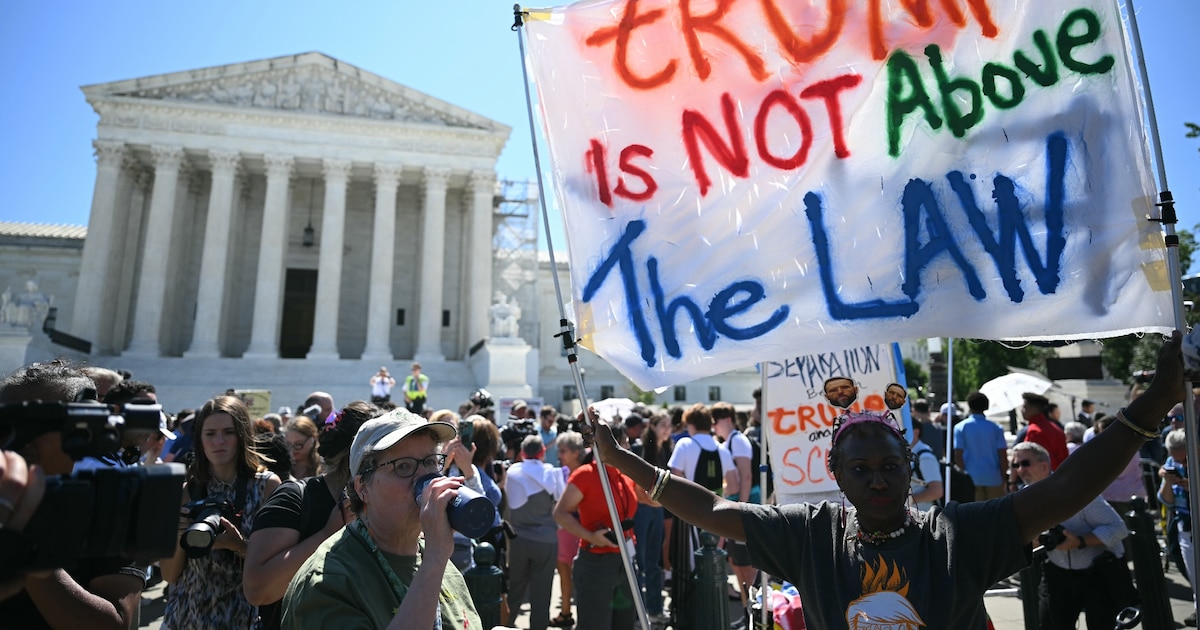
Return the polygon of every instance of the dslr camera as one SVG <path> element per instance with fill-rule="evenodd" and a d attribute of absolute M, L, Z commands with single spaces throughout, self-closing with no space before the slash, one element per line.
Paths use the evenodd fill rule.
<path fill-rule="evenodd" d="M 1038 543 L 1048 551 L 1056 548 L 1067 539 L 1063 525 L 1059 524 L 1046 531 L 1038 535 Z"/>
<path fill-rule="evenodd" d="M 22 533 L 4 537 L 0 547 L 0 577 L 11 577 L 29 571 L 76 567 L 80 559 L 118 556 L 147 563 L 173 554 L 185 471 L 183 464 L 165 464 L 149 467 L 106 468 L 47 478 L 44 498 Z M 0 405 L 0 441 L 7 450 L 19 451 L 40 435 L 58 430 L 62 433 L 61 449 L 74 460 L 135 452 L 138 439 L 159 430 L 161 407 L 155 404 L 104 405 L 93 400 L 73 403 L 26 402 Z"/>
<path fill-rule="evenodd" d="M 209 554 L 216 539 L 225 529 L 221 522 L 222 517 L 232 522 L 240 518 L 239 510 L 228 501 L 204 498 L 186 504 L 181 510 L 184 516 L 191 518 L 193 522 L 180 537 L 180 544 L 189 558 L 198 558 Z"/>
<path fill-rule="evenodd" d="M 480 388 L 471 394 L 468 401 L 477 408 L 482 409 L 493 407 L 495 403 L 493 397 L 486 389 Z"/>

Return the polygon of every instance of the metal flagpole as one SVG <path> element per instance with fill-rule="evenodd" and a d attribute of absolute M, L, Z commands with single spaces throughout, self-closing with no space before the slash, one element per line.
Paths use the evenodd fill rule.
<path fill-rule="evenodd" d="M 528 75 L 523 27 L 526 14 L 518 3 L 513 6 L 514 22 L 511 29 L 517 33 L 528 120 L 539 192 L 539 204 L 543 219 L 555 293 L 560 315 L 560 330 L 556 336 L 561 336 L 586 420 L 592 422 L 587 410 L 589 403 L 575 349 L 574 326 L 567 318 L 558 273 L 558 269 L 553 245 L 543 177 L 536 137 L 536 133 Z M 651 628 L 628 548 L 624 541 L 623 528 L 615 504 L 606 469 L 598 449 L 592 449 L 608 512 L 617 534 L 619 552 L 641 626 L 645 630 Z"/>
<path fill-rule="evenodd" d="M 767 393 L 767 376 L 765 363 L 759 363 L 760 379 L 760 395 L 758 400 L 760 429 L 759 434 L 761 460 L 759 464 L 760 484 L 760 504 L 766 504 L 768 499 L 767 495 L 768 483 L 768 465 L 770 450 L 769 428 L 763 406 L 763 401 Z M 766 572 L 759 570 L 760 579 L 759 590 L 761 600 L 762 622 L 762 628 L 770 628 L 773 614 L 770 603 L 769 580 Z"/>
<path fill-rule="evenodd" d="M 1132 0 L 1128 0 L 1125 5 L 1133 47 L 1136 52 L 1139 74 L 1149 120 L 1149 135 L 1158 174 L 1160 218 L 1148 218 L 1160 221 L 1164 229 L 1169 275 L 1172 291 L 1175 328 L 1183 333 L 1187 332 L 1182 293 L 1182 273 L 1178 250 L 1179 240 L 1175 230 L 1177 218 L 1172 194 L 1169 190 L 1149 78 Z M 1187 447 L 1189 453 L 1196 453 L 1199 442 L 1197 435 L 1197 419 L 1192 388 L 1184 387 L 1184 407 Z M 1194 508 L 1200 505 L 1200 484 L 1189 484 L 1189 505 L 1194 507 L 1191 511 L 1191 532 L 1200 532 L 1200 512 Z M 1200 566 L 1200 546 L 1192 544 L 1193 567 Z M 1196 576 L 1191 576 L 1194 607 L 1198 592 Z M 1193 463 L 1192 470 L 1197 469 Z"/>
<path fill-rule="evenodd" d="M 948 338 L 946 354 L 947 366 L 947 402 L 950 406 L 951 414 L 947 415 L 945 431 L 945 459 L 943 479 L 944 489 L 944 502 L 950 500 L 952 479 L 951 468 L 953 464 L 953 419 L 955 411 L 953 389 L 953 350 L 954 338 Z"/>

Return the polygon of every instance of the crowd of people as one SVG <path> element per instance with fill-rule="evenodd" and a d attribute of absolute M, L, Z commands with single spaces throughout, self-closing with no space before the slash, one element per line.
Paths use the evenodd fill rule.
<path fill-rule="evenodd" d="M 989 400 L 973 392 L 962 417 L 951 407 L 928 419 L 929 405 L 914 402 L 912 434 L 895 419 L 905 394 L 888 388 L 890 413 L 851 411 L 858 389 L 850 379 L 832 378 L 825 388 L 830 404 L 845 409 L 834 426 L 827 464 L 845 500 L 841 503 L 770 505 L 770 487 L 759 487 L 759 409 L 742 412 L 725 403 L 659 410 L 638 405 L 616 418 L 592 413 L 589 423 L 517 401 L 509 418 L 497 422 L 495 408 L 474 397 L 454 410 L 429 405 L 427 378 L 415 363 L 400 407 L 389 399 L 395 380 L 383 369 L 371 379 L 372 396 L 339 407 L 328 393 L 314 392 L 298 408 L 255 418 L 232 392 L 201 402 L 113 452 L 75 461 L 63 452 L 61 427 L 41 427 L 0 459 L 0 532 L 19 532 L 36 506 L 45 477 L 90 468 L 187 464 L 176 552 L 150 568 L 121 558 L 90 559 L 69 570 L 28 572 L 1 584 L 0 627 L 137 627 L 139 595 L 149 579 L 168 582 L 163 628 L 483 627 L 467 578 L 479 562 L 495 562 L 501 577 L 500 625 L 528 610 L 528 628 L 633 629 L 638 597 L 655 625 L 689 612 L 691 561 L 701 531 L 721 537 L 735 585 L 729 596 L 745 602 L 761 571 L 796 585 L 810 627 L 858 627 L 885 619 L 937 628 L 986 628 L 982 592 L 1033 561 L 1043 562 L 1041 626 L 1070 629 L 1082 613 L 1090 628 L 1110 625 L 1119 608 L 1137 601 L 1123 556 L 1127 530 L 1116 510 L 1127 509 L 1130 496 L 1146 496 L 1138 457 L 1161 443 L 1164 456 L 1158 498 L 1176 514 L 1171 526 L 1191 578 L 1185 442 L 1181 428 L 1160 431 L 1161 420 L 1179 415 L 1183 384 L 1178 335 L 1163 346 L 1154 383 L 1114 416 L 1077 416 L 1086 429 L 1073 443 L 1042 396 L 1027 394 L 1022 412 L 1029 428 L 1010 450 L 1003 431 L 984 416 Z M 55 362 L 28 365 L 0 384 L 0 401 L 154 403 L 155 387 L 105 370 Z M 448 508 L 466 488 L 495 507 L 490 529 L 471 538 L 451 526 Z M 936 436 L 954 431 L 953 463 L 973 481 L 973 497 L 945 501 Z M 208 541 L 191 536 L 197 504 L 220 506 L 219 524 Z M 612 521 L 605 504 L 597 455 L 604 463 L 619 522 Z M 638 593 L 631 591 L 619 550 L 629 548 Z M 475 554 L 483 542 L 497 550 L 491 557 Z M 556 574 L 563 599 L 550 601 Z M 1035 541 L 1046 553 L 1030 556 Z"/>

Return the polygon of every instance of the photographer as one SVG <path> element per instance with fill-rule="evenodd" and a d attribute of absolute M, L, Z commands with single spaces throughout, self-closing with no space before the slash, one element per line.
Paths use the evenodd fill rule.
<path fill-rule="evenodd" d="M 1120 515 L 1101 497 L 1095 497 L 1081 510 L 1039 537 L 1039 542 L 1046 548 L 1046 561 L 1043 565 L 1042 581 L 1039 586 L 1041 627 L 1046 630 L 1073 629 L 1080 614 L 1084 612 L 1088 628 L 1108 628 L 1122 609 L 1137 603 L 1131 577 L 1123 559 L 1124 549 L 1122 541 L 1130 533 Z M 1050 454 L 1039 444 L 1025 442 L 1014 445 L 1012 455 L 1012 468 L 1028 487 L 1051 477 Z"/>
<path fill-rule="evenodd" d="M 123 558 L 85 559 L 70 571 L 59 569 L 48 572 L 28 575 L 24 578 L 22 591 L 0 603 L 0 622 L 7 628 L 136 628 L 141 591 L 144 585 L 143 569 Z M 0 403 L 15 403 L 31 401 L 68 402 L 79 400 L 85 392 L 94 393 L 93 382 L 72 365 L 62 360 L 31 364 L 9 375 L 0 386 Z M 12 443 L 12 448 L 20 452 L 28 465 L 39 465 L 46 476 L 70 474 L 75 463 L 62 449 L 62 432 L 58 429 L 42 433 L 23 444 Z M 0 497 L 9 498 L 9 490 L 0 488 Z"/>
<path fill-rule="evenodd" d="M 40 503 L 45 490 L 45 479 L 40 467 L 26 465 L 25 460 L 17 453 L 3 450 L 0 454 L 0 531 L 21 532 Z M 0 602 L 17 593 L 23 588 L 21 575 L 0 582 Z"/>
<path fill-rule="evenodd" d="M 280 484 L 279 478 L 264 469 L 254 448 L 248 409 L 240 399 L 228 395 L 208 400 L 197 414 L 193 425 L 198 445 L 197 455 L 188 473 L 183 502 L 207 501 L 207 506 L 220 508 L 219 526 L 209 522 L 209 531 L 217 535 L 208 547 L 185 549 L 182 535 L 193 523 L 196 514 L 180 517 L 181 539 L 174 556 L 159 561 L 164 579 L 174 585 L 163 618 L 163 628 L 219 627 L 224 628 L 247 628 L 254 619 L 254 609 L 242 592 L 244 558 L 247 548 L 245 537 L 252 529 L 256 513 L 265 500 Z"/>

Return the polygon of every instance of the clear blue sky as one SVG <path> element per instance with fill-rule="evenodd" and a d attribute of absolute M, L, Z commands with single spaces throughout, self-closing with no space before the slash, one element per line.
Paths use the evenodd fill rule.
<path fill-rule="evenodd" d="M 0 81 L 8 95 L 0 99 L 0 123 L 5 141 L 0 176 L 4 199 L 0 220 L 86 225 L 95 173 L 91 144 L 98 119 L 79 91 L 79 86 L 316 50 L 512 126 L 513 133 L 498 165 L 501 177 L 524 180 L 534 175 L 516 37 L 510 30 L 512 0 L 463 0 L 355 2 L 259 0 L 180 2 L 114 0 L 61 2 L 0 2 L 0 53 L 8 61 L 0 67 Z M 1139 19 L 1163 141 L 1170 185 L 1178 202 L 1182 228 L 1200 223 L 1200 139 L 1185 138 L 1184 120 L 1200 123 L 1200 0 L 1138 0 Z M 567 4 L 551 1 L 536 6 Z"/>

